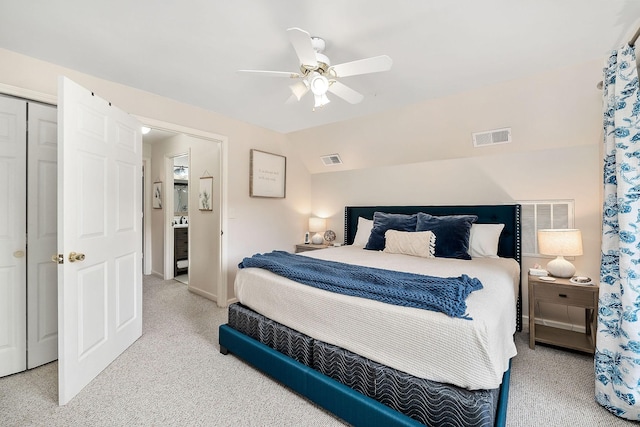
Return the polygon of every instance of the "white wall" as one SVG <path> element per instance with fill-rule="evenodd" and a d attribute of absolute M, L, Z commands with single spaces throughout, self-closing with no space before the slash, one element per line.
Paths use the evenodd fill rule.
<path fill-rule="evenodd" d="M 343 230 L 343 210 L 345 205 L 414 204 L 427 205 L 512 203 L 525 200 L 575 199 L 575 226 L 583 231 L 584 255 L 574 260 L 578 273 L 597 279 L 599 272 L 601 201 L 601 93 L 595 88 L 602 69 L 601 60 L 589 63 L 420 104 L 384 114 L 352 120 L 290 135 L 290 143 L 296 146 L 312 173 L 312 210 L 315 215 L 330 216 L 329 227 L 338 233 L 341 242 Z M 512 127 L 513 143 L 473 149 L 471 132 Z M 583 310 L 557 312 L 551 307 L 542 307 L 542 316 L 569 323 L 584 324 Z M 318 156 L 338 152 L 346 165 L 323 167 Z M 536 263 L 545 264 L 549 259 L 524 258 L 523 273 Z M 524 310 L 528 311 L 526 278 L 523 274 Z"/>
<path fill-rule="evenodd" d="M 599 60 L 523 79 L 515 80 L 443 98 L 431 100 L 387 112 L 288 134 L 290 141 L 299 153 L 312 174 L 419 162 L 551 149 L 568 146 L 600 144 L 601 126 L 601 91 L 596 88 L 596 83 L 601 79 L 603 62 Z M 472 146 L 471 133 L 511 126 L 513 133 L 513 144 L 477 149 Z M 345 165 L 324 167 L 319 156 L 339 152 Z"/>
<path fill-rule="evenodd" d="M 244 257 L 260 251 L 269 251 L 274 249 L 293 250 L 295 244 L 300 242 L 306 229 L 305 225 L 310 207 L 310 176 L 297 154 L 291 151 L 284 135 L 228 118 L 216 113 L 182 103 L 137 89 L 118 84 L 9 51 L 0 48 L 0 91 L 11 94 L 20 93 L 23 97 L 31 91 L 39 98 L 43 93 L 55 101 L 57 93 L 57 79 L 59 75 L 64 75 L 79 83 L 120 108 L 137 116 L 158 120 L 228 137 L 228 201 L 229 219 L 227 232 L 228 242 L 227 255 L 228 285 L 231 292 L 238 262 Z M 254 199 L 249 197 L 249 151 L 253 148 L 287 156 L 287 199 Z"/>

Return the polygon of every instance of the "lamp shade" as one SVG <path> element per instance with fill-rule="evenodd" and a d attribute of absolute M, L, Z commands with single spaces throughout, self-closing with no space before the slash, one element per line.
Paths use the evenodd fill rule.
<path fill-rule="evenodd" d="M 578 256 L 583 254 L 582 243 L 582 238 L 580 230 L 574 229 L 543 229 L 538 231 L 538 250 L 539 254 L 556 256 L 556 258 L 547 264 L 547 271 L 553 276 L 564 278 L 572 277 L 575 272 L 575 266 L 564 258 L 564 256 Z"/>
<path fill-rule="evenodd" d="M 322 218 L 313 217 L 309 218 L 309 231 L 312 232 L 324 232 L 326 229 L 326 219 Z"/>
<path fill-rule="evenodd" d="M 576 229 L 542 229 L 538 231 L 538 245 L 539 253 L 544 255 L 563 256 L 578 256 L 583 255 L 581 230 Z"/>
<path fill-rule="evenodd" d="M 322 218 L 312 217 L 309 220 L 309 232 L 315 233 L 312 237 L 312 243 L 317 244 L 321 244 L 324 242 L 324 238 L 320 233 L 326 231 L 326 219 Z"/>

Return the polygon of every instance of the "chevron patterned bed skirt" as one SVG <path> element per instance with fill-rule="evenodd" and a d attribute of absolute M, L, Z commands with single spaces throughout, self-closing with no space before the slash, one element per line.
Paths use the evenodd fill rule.
<path fill-rule="evenodd" d="M 309 367 L 427 426 L 495 426 L 500 394 L 500 389 L 471 391 L 450 385 L 415 377 L 364 358 L 347 350 L 316 340 L 278 323 L 237 303 L 230 306 L 228 326 Z"/>

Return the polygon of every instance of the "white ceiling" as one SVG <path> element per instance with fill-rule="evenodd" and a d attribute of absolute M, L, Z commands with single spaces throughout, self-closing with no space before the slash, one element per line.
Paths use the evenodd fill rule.
<path fill-rule="evenodd" d="M 317 1 L 301 0 L 183 0 L 179 1 L 127 0 L 0 0 L 0 47 L 200 107 L 259 126 L 286 133 L 387 110 L 483 86 L 606 57 L 607 53 L 628 40 L 640 22 L 640 0 L 329 0 Z M 332 103 L 313 113 L 311 94 L 295 105 L 284 105 L 290 95 L 291 80 L 238 73 L 239 68 L 298 72 L 297 57 L 287 38 L 286 28 L 298 27 L 326 40 L 326 54 L 334 64 L 385 54 L 393 59 L 392 71 L 344 78 L 342 82 L 365 95 L 364 102 L 353 106 L 329 94 Z"/>

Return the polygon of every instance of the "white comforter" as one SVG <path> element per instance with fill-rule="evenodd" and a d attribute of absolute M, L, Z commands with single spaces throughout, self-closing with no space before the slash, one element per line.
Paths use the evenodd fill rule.
<path fill-rule="evenodd" d="M 248 268 L 238 271 L 235 282 L 235 293 L 239 301 L 259 313 L 291 328 L 322 341 L 344 348 L 372 360 L 418 377 L 455 385 L 472 390 L 497 388 L 501 383 L 503 373 L 508 369 L 509 359 L 517 354 L 513 338 L 516 327 L 516 301 L 520 272 L 518 263 L 514 259 L 478 258 L 463 260 L 438 258 L 430 259 L 365 250 L 360 247 L 345 246 L 318 251 L 306 252 L 302 255 L 366 266 L 445 277 L 463 274 L 478 278 L 483 284 L 482 290 L 472 292 L 467 299 L 467 312 L 474 320 L 453 318 L 441 313 L 414 308 L 402 307 L 362 298 L 336 294 L 298 283 L 262 269 Z"/>

